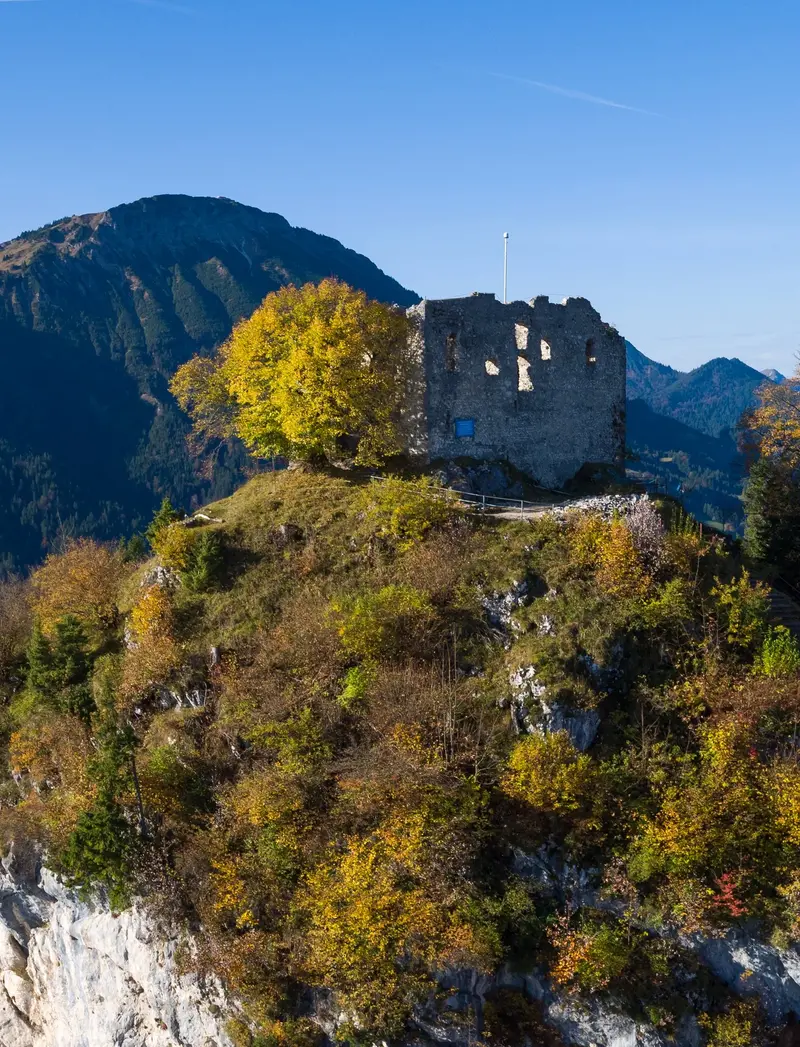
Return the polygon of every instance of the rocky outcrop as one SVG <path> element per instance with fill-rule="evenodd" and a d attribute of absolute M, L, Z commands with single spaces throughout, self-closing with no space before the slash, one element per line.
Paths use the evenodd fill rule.
<path fill-rule="evenodd" d="M 511 694 L 510 704 L 513 727 L 519 733 L 550 734 L 565 730 L 578 751 L 586 751 L 592 744 L 600 727 L 601 719 L 596 709 L 579 709 L 547 697 L 547 687 L 538 679 L 535 665 L 525 665 L 512 672 L 509 679 Z"/>
<path fill-rule="evenodd" d="M 738 994 L 745 996 L 757 996 L 770 1020 L 777 1025 L 789 1013 L 800 1014 L 800 954 L 795 948 L 779 949 L 740 932 L 730 931 L 724 936 L 709 938 L 697 935 L 687 940 L 687 944 L 695 951 L 702 962 L 723 982 Z"/>
<path fill-rule="evenodd" d="M 0 1047 L 232 1047 L 225 1025 L 236 1009 L 216 980 L 182 972 L 179 956 L 193 944 L 154 920 L 139 904 L 117 914 L 100 901 L 82 901 L 45 868 L 22 876 L 6 861 L 0 869 Z M 468 970 L 440 972 L 440 992 L 416 1012 L 414 1022 L 419 1037 L 432 1043 L 463 1044 L 474 1041 L 475 1026 L 469 1036 L 462 1017 L 468 1008 L 479 1028 L 484 1004 L 498 990 L 513 989 L 538 1002 L 545 1021 L 568 1043 L 588 1047 L 699 1047 L 701 1040 L 695 1019 L 688 1015 L 670 1037 L 653 1026 L 622 1013 L 610 999 L 581 999 L 557 990 L 538 972 L 521 973 L 505 967 L 490 975 Z M 737 994 L 758 996 L 773 1024 L 780 1025 L 787 1013 L 800 1011 L 800 955 L 793 949 L 777 949 L 739 931 L 711 939 L 696 935 L 683 941 L 711 971 Z M 582 904 L 594 904 L 590 873 L 570 866 L 555 867 L 546 854 L 518 855 L 514 858 L 517 875 L 536 879 L 559 896 L 567 894 Z M 329 1036 L 334 1036 L 338 1017 L 327 994 L 318 994 L 315 1018 Z"/>
<path fill-rule="evenodd" d="M 447 1011 L 457 1013 L 470 1007 L 480 1025 L 483 1005 L 497 990 L 513 989 L 538 1002 L 545 1021 L 558 1032 L 564 1043 L 589 1047 L 700 1047 L 701 1039 L 696 1022 L 690 1017 L 680 1023 L 673 1035 L 667 1035 L 646 1022 L 636 1020 L 616 1010 L 609 1001 L 598 998 L 583 999 L 554 991 L 547 981 L 534 974 L 516 973 L 505 967 L 491 977 L 474 971 L 446 972 L 440 982 L 450 993 L 439 1010 L 431 1008 L 430 1013 L 421 1012 L 414 1021 L 422 1033 L 433 1042 L 459 1044 L 475 1041 L 474 1033 L 466 1036 L 463 1024 L 446 1022 Z"/>
<path fill-rule="evenodd" d="M 45 868 L 32 878 L 17 877 L 7 866 L 0 874 L 0 1046 L 5 1047 L 232 1047 L 224 1027 L 231 1007 L 217 981 L 181 973 L 177 958 L 180 949 L 192 946 L 160 926 L 137 905 L 117 915 L 101 903 L 84 903 Z"/>

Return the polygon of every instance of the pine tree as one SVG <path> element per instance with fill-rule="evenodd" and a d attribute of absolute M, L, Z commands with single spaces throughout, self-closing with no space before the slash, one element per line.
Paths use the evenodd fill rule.
<path fill-rule="evenodd" d="M 194 592 L 204 592 L 215 587 L 219 580 L 222 571 L 223 561 L 221 544 L 217 534 L 213 532 L 207 532 L 200 535 L 196 541 L 191 551 L 191 561 L 188 567 L 182 574 L 182 579 L 188 589 Z"/>
<path fill-rule="evenodd" d="M 800 584 L 800 476 L 790 466 L 769 458 L 760 458 L 753 467 L 744 493 L 744 501 L 746 513 L 745 543 L 748 554 L 756 561 L 773 566 L 793 584 Z"/>
<path fill-rule="evenodd" d="M 160 531 L 169 526 L 170 524 L 183 518 L 184 514 L 175 509 L 168 497 L 164 497 L 161 506 L 155 514 L 145 533 L 146 538 L 151 544 Z"/>
<path fill-rule="evenodd" d="M 79 620 L 74 615 L 67 615 L 56 622 L 52 641 L 45 636 L 37 622 L 34 626 L 27 653 L 28 669 L 26 681 L 28 693 L 38 702 L 68 714 L 80 716 L 88 724 L 94 707 L 89 680 L 91 669 L 91 662 L 88 654 L 86 634 Z"/>
<path fill-rule="evenodd" d="M 112 905 L 122 907 L 127 903 L 130 878 L 130 864 L 134 846 L 131 828 L 117 799 L 111 792 L 101 792 L 91 809 L 82 813 L 61 856 L 60 864 L 71 882 L 86 888 L 98 883 L 107 888 Z"/>
<path fill-rule="evenodd" d="M 51 643 L 45 636 L 37 620 L 34 624 L 27 652 L 27 660 L 28 666 L 26 680 L 28 690 L 39 702 L 51 704 L 55 702 L 58 689 L 57 678 Z"/>
<path fill-rule="evenodd" d="M 55 636 L 52 651 L 54 673 L 58 684 L 57 702 L 62 711 L 79 716 L 88 724 L 94 707 L 89 680 L 91 665 L 87 650 L 87 637 L 79 620 L 75 616 L 69 615 L 57 621 L 55 628 Z"/>
<path fill-rule="evenodd" d="M 138 846 L 135 832 L 125 813 L 122 799 L 133 785 L 137 801 L 139 820 L 139 839 L 147 838 L 147 833 L 135 757 L 139 741 L 131 725 L 120 721 L 111 684 L 108 679 L 99 681 L 99 695 L 94 722 L 94 738 L 97 753 L 89 766 L 89 775 L 97 786 L 97 796 L 91 808 L 81 814 L 59 859 L 62 869 L 72 883 L 86 889 L 99 884 L 108 890 L 111 904 L 122 907 L 128 903 L 134 861 Z"/>

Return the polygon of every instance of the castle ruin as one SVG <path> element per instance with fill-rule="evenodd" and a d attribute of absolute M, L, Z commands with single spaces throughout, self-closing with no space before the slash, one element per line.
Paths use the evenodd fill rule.
<path fill-rule="evenodd" d="M 546 487 L 558 487 L 576 474 L 583 465 L 604 463 L 623 468 L 625 439 L 626 349 L 624 340 L 584 298 L 569 298 L 559 305 L 543 295 L 526 302 L 500 303 L 493 294 L 474 293 L 470 297 L 424 301 L 407 311 L 418 322 L 413 344 L 416 370 L 409 399 L 409 453 L 426 462 L 455 459 L 504 460 Z"/>

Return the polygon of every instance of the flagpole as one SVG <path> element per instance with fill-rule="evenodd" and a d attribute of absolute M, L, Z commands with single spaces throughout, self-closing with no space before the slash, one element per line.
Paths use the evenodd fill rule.
<path fill-rule="evenodd" d="M 504 269 L 503 292 L 503 303 L 507 304 L 507 286 L 508 264 L 508 242 L 509 236 L 508 232 L 504 232 Z"/>

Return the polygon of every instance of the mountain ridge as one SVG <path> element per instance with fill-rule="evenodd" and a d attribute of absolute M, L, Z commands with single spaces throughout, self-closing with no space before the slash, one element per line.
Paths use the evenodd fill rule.
<path fill-rule="evenodd" d="M 626 342 L 628 354 L 627 393 L 629 399 L 642 399 L 657 413 L 673 418 L 713 437 L 719 437 L 721 433 L 735 429 L 743 412 L 753 404 L 756 389 L 772 379 L 737 358 L 716 357 L 687 372 L 683 372 L 651 360 L 630 343 Z"/>
<path fill-rule="evenodd" d="M 230 493 L 254 466 L 235 441 L 217 449 L 212 476 L 206 476 L 184 447 L 188 423 L 168 392 L 168 382 L 177 367 L 196 352 L 209 352 L 227 337 L 236 322 L 251 313 L 267 294 L 288 283 L 300 284 L 334 275 L 380 300 L 408 306 L 420 299 L 363 256 L 332 238 L 293 226 L 282 216 L 222 198 L 163 195 L 53 222 L 0 246 L 0 356 L 7 380 L 0 394 L 0 552 L 15 554 L 4 561 L 6 567 L 33 562 L 64 533 L 91 533 L 104 538 L 128 533 L 141 526 L 164 495 L 187 508 Z"/>

